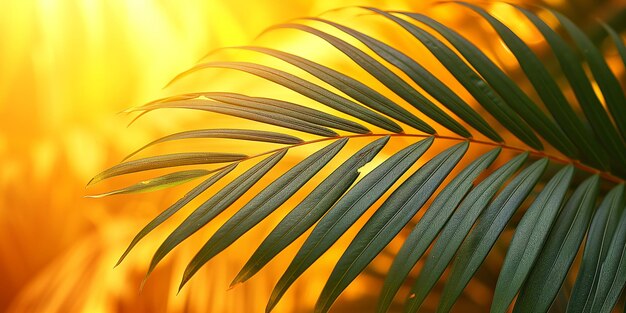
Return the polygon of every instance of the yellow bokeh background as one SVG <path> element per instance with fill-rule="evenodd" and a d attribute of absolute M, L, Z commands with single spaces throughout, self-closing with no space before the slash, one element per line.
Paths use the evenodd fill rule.
<path fill-rule="evenodd" d="M 271 92 L 294 97 L 283 89 L 269 89 L 257 79 L 217 74 L 200 74 L 168 89 L 162 87 L 176 75 L 197 63 L 206 53 L 216 48 L 256 43 L 292 51 L 305 50 L 308 57 L 325 60 L 336 68 L 356 70 L 345 64 L 347 59 L 332 59 L 332 49 L 308 37 L 287 32 L 255 38 L 264 28 L 299 17 L 320 15 L 331 18 L 349 15 L 358 25 L 357 11 L 327 11 L 341 6 L 374 5 L 382 8 L 417 11 L 429 10 L 440 19 L 452 24 L 467 25 L 465 13 L 429 8 L 429 1 L 402 1 L 244 0 L 110 0 L 5 0 L 0 3 L 0 270 L 0 311 L 15 312 L 262 312 L 273 286 L 296 250 L 290 246 L 287 257 L 278 258 L 246 284 L 227 290 L 231 280 L 279 217 L 252 232 L 212 261 L 176 296 L 176 292 L 183 269 L 199 246 L 187 242 L 165 259 L 140 293 L 139 288 L 152 253 L 180 218 L 165 224 L 144 240 L 120 267 L 112 267 L 137 231 L 157 214 L 184 193 L 188 185 L 156 193 L 88 200 L 84 196 L 95 191 L 85 187 L 90 178 L 147 142 L 165 134 L 184 129 L 215 127 L 232 122 L 193 113 L 167 114 L 152 113 L 128 128 L 129 117 L 116 113 L 164 96 L 186 91 L 231 89 L 260 94 Z M 311 309 L 336 258 L 323 258 L 297 282 L 277 308 L 277 312 L 305 312 Z M 358 278 L 339 300 L 335 310 L 355 312 L 375 304 L 377 277 Z M 491 52 L 503 67 L 516 66 L 501 46 L 495 44 Z M 382 32 L 382 36 L 400 48 L 413 49 L 401 36 Z M 97 191 L 106 190 L 130 179 L 95 187 Z M 558 8 L 568 8 L 564 1 L 551 0 L 548 4 Z M 487 292 L 477 286 L 473 290 L 477 300 Z M 213 59 L 233 57 L 227 52 L 217 52 Z M 201 235 L 205 239 L 217 226 L 208 226 Z M 365 18 L 362 26 L 381 32 Z M 478 42 L 490 44 L 487 38 L 477 38 Z M 608 1 L 606 7 L 621 5 Z M 474 305 L 484 305 L 484 299 Z"/>

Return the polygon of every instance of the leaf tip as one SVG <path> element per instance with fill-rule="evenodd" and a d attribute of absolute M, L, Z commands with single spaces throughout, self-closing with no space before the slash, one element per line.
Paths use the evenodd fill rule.
<path fill-rule="evenodd" d="M 151 272 L 148 272 L 142 281 L 140 285 L 139 290 L 140 294 L 142 293 L 146 283 L 149 277 L 150 273 Z"/>
<path fill-rule="evenodd" d="M 189 280 L 189 275 L 187 274 L 187 270 L 185 270 L 185 273 L 184 273 L 180 283 L 177 290 L 177 295 L 179 294 L 182 289 L 186 284 Z"/>
<path fill-rule="evenodd" d="M 113 267 L 113 269 L 115 269 L 120 265 L 123 260 L 123 258 L 120 258 Z"/>
<path fill-rule="evenodd" d="M 243 271 L 246 269 L 244 268 L 239 272 L 230 284 L 228 290 L 230 290 L 243 283 L 249 278 L 249 275 L 247 275 L 247 271 Z"/>
<path fill-rule="evenodd" d="M 282 293 L 277 291 L 275 288 L 267 304 L 265 309 L 265 313 L 270 313 L 275 307 L 280 299 L 282 295 Z"/>
<path fill-rule="evenodd" d="M 134 245 L 131 242 L 131 246 L 128 248 L 127 248 L 125 252 L 121 255 L 116 263 L 113 268 L 115 268 L 119 266 L 124 260 L 131 250 Z"/>
<path fill-rule="evenodd" d="M 184 272 L 183 276 L 179 285 L 177 294 L 178 294 L 191 278 L 195 273 L 197 270 L 198 269 L 190 268 L 191 264 L 189 265 L 188 265 Z"/>
<path fill-rule="evenodd" d="M 232 281 L 227 290 L 231 290 L 244 283 L 242 281 L 238 281 L 234 280 L 235 281 Z"/>
<path fill-rule="evenodd" d="M 100 174 L 96 176 L 95 176 L 86 184 L 85 188 L 86 188 L 92 185 L 93 184 L 94 184 L 100 179 L 97 179 Z"/>

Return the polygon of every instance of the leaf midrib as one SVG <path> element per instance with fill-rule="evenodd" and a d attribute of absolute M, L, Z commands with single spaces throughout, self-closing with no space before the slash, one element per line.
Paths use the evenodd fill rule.
<path fill-rule="evenodd" d="M 240 162 L 264 156 L 284 150 L 307 145 L 345 138 L 358 138 L 381 137 L 385 136 L 403 138 L 424 138 L 433 137 L 436 139 L 456 141 L 466 141 L 470 143 L 501 148 L 506 150 L 518 152 L 528 152 L 530 156 L 538 158 L 547 158 L 553 162 L 565 165 L 571 165 L 580 170 L 592 174 L 598 174 L 602 179 L 615 185 L 619 184 L 626 183 L 626 178 L 620 177 L 609 171 L 604 171 L 583 163 L 578 160 L 575 160 L 528 148 L 519 147 L 507 144 L 469 138 L 432 134 L 388 133 L 371 133 L 367 134 L 342 135 L 333 137 L 328 137 L 306 141 L 288 146 L 279 148 L 246 157 L 236 162 Z"/>

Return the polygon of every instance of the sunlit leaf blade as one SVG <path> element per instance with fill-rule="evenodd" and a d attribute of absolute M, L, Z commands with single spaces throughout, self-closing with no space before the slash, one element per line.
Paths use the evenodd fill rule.
<path fill-rule="evenodd" d="M 577 157 L 578 150 L 566 135 L 524 92 L 519 86 L 477 47 L 469 41 L 451 29 L 429 17 L 419 14 L 406 14 L 409 16 L 425 24 L 434 29 L 442 35 L 457 48 L 460 53 L 485 79 L 517 114 L 553 146 L 570 157 Z M 551 112 L 559 112 L 570 108 L 568 103 L 543 65 L 523 42 L 503 25 L 502 38 L 509 46 L 519 61 L 530 80 L 538 91 L 544 102 Z M 554 117 L 558 120 L 562 116 Z"/>
<path fill-rule="evenodd" d="M 227 68 L 241 71 L 258 76 L 284 86 L 321 103 L 332 108 L 360 119 L 381 128 L 397 133 L 402 132 L 402 128 L 394 122 L 383 116 L 329 90 L 289 73 L 276 69 L 262 65 L 246 62 L 210 62 L 199 65 L 184 73 L 185 75 L 191 72 L 206 68 Z"/>
<path fill-rule="evenodd" d="M 626 281 L 626 207 L 622 211 L 620 220 L 609 247 L 607 254 L 600 271 L 597 286 L 594 292 L 592 301 L 591 312 L 611 312 L 617 301 Z"/>
<path fill-rule="evenodd" d="M 239 198 L 280 161 L 288 150 L 283 150 L 270 156 L 258 163 L 236 178 L 206 201 L 195 210 L 169 235 L 159 247 L 153 256 L 146 277 L 151 273 L 159 262 L 175 247 L 181 242 L 190 236 L 218 215 Z"/>
<path fill-rule="evenodd" d="M 606 102 L 607 107 L 621 134 L 622 138 L 626 139 L 626 106 L 623 104 L 626 103 L 626 96 L 618 80 L 609 67 L 602 53 L 594 44 L 591 40 L 583 31 L 564 15 L 551 9 L 550 12 L 556 17 L 571 37 L 585 58 L 603 96 Z M 625 150 L 622 144 L 620 149 Z"/>
<path fill-rule="evenodd" d="M 135 236 L 127 248 L 117 262 L 116 266 L 120 264 L 137 243 L 158 226 L 207 189 L 214 184 L 231 171 L 237 166 L 237 162 L 223 169 L 210 177 L 195 187 L 190 191 L 151 221 Z"/>
<path fill-rule="evenodd" d="M 410 292 L 410 296 L 405 303 L 405 312 L 417 312 L 424 300 L 454 256 L 456 252 L 478 217 L 496 193 L 507 180 L 522 166 L 529 154 L 525 153 L 517 156 L 495 171 L 472 189 L 449 219 L 432 248 L 421 271 Z"/>
<path fill-rule="evenodd" d="M 608 117 L 598 98 L 595 94 L 591 85 L 581 65 L 581 61 L 574 51 L 565 40 L 554 31 L 542 20 L 534 14 L 522 8 L 518 8 L 537 28 L 542 34 L 551 48 L 555 55 L 565 76 L 569 81 L 583 111 L 592 125 L 608 122 Z M 560 114 L 554 113 L 553 114 L 562 127 L 577 144 L 584 156 L 593 164 L 602 168 L 608 168 L 608 157 L 606 152 L 597 142 L 592 133 L 589 132 L 576 115 L 572 107 L 568 105 Z M 608 136 L 615 136 L 617 132 L 609 130 L 602 132 L 601 130 L 604 126 L 598 128 L 594 126 L 599 137 Z M 611 145 L 611 142 L 600 138 L 600 140 L 609 151 L 613 151 L 615 147 L 606 147 L 606 145 Z M 552 88 L 559 88 L 557 85 Z"/>
<path fill-rule="evenodd" d="M 475 227 L 469 234 L 460 247 L 453 264 L 452 269 L 443 291 L 437 312 L 449 312 L 457 299 L 461 294 L 490 251 L 512 216 L 528 196 L 540 179 L 548 163 L 548 159 L 541 159 L 523 170 L 504 188 L 479 217 Z"/>
<path fill-rule="evenodd" d="M 133 112 L 140 111 L 147 107 L 151 107 L 156 104 L 164 102 L 169 102 L 189 100 L 197 98 L 199 94 L 193 93 L 183 94 L 171 96 L 154 100 L 141 105 L 131 107 L 126 109 L 121 112 L 125 113 L 129 113 Z"/>
<path fill-rule="evenodd" d="M 558 293 L 588 228 L 592 215 L 599 187 L 599 176 L 595 175 L 580 184 L 570 198 L 562 210 L 536 262 L 515 303 L 514 312 L 547 312 Z"/>
<path fill-rule="evenodd" d="M 609 35 L 615 46 L 620 56 L 625 67 L 626 67 L 626 47 L 622 38 L 614 29 L 607 24 L 606 23 L 602 23 L 603 28 L 604 28 Z"/>
<path fill-rule="evenodd" d="M 411 145 L 396 153 L 369 173 L 344 195 L 319 222 L 308 237 L 275 287 L 266 308 L 267 312 L 271 311 L 292 283 L 332 245 L 350 226 L 400 178 L 433 143 L 434 138 L 430 137 Z"/>
<path fill-rule="evenodd" d="M 327 312 L 332 304 L 361 271 L 373 260 L 402 229 L 422 207 L 465 154 L 469 145 L 466 141 L 443 151 L 425 164 L 399 186 L 373 215 L 361 229 L 339 260 L 326 283 L 318 300 L 314 312 Z"/>
<path fill-rule="evenodd" d="M 420 64 L 402 52 L 370 36 L 356 30 L 331 21 L 318 18 L 309 18 L 309 19 L 322 22 L 333 26 L 352 36 L 363 43 L 379 56 L 402 71 L 417 84 L 447 108 L 484 135 L 496 142 L 502 142 L 503 140 L 497 132 L 470 106 L 439 79 Z"/>
<path fill-rule="evenodd" d="M 543 146 L 532 130 L 487 83 L 473 70 L 453 51 L 432 35 L 420 28 L 406 21 L 388 13 L 374 8 L 366 8 L 384 16 L 395 22 L 409 32 L 425 46 L 450 72 L 493 117 L 518 138 L 531 147 L 542 151 Z M 406 13 L 402 13 L 407 15 L 412 17 L 412 14 Z"/>
<path fill-rule="evenodd" d="M 201 129 L 199 130 L 194 130 L 181 132 L 162 137 L 147 144 L 137 150 L 126 157 L 125 160 L 153 145 L 169 141 L 182 140 L 180 139 L 217 138 L 221 138 L 264 142 L 293 145 L 302 143 L 304 140 L 291 135 L 267 131 L 240 129 Z"/>
<path fill-rule="evenodd" d="M 602 264 L 601 268 L 597 273 L 598 277 L 596 282 L 594 282 L 593 287 L 586 304 L 584 308 L 590 312 L 611 312 L 626 282 L 626 208 L 622 208 L 621 216 L 608 248 L 605 258 L 601 260 Z M 624 199 L 615 199 L 623 204 Z"/>
<path fill-rule="evenodd" d="M 334 171 L 282 220 L 264 240 L 233 281 L 230 286 L 245 281 L 254 275 L 274 257 L 307 230 L 329 210 L 332 206 L 349 188 L 359 175 L 358 169 L 372 160 L 388 141 L 390 137 L 383 137 L 369 144 L 354 154 Z"/>
<path fill-rule="evenodd" d="M 205 176 L 213 172 L 208 170 L 199 170 L 193 170 L 181 171 L 164 175 L 139 182 L 130 186 L 104 193 L 85 196 L 89 198 L 100 198 L 113 195 L 135 193 L 151 192 L 176 186 L 200 177 Z"/>
<path fill-rule="evenodd" d="M 564 72 L 576 71 L 572 74 L 577 76 L 579 80 L 570 79 L 570 82 L 581 106 L 597 139 L 605 150 L 609 152 L 608 155 L 612 156 L 611 163 L 613 170 L 618 171 L 622 173 L 626 172 L 626 147 L 619 137 L 618 130 L 616 130 L 609 116 L 597 96 L 582 67 L 570 61 L 567 63 L 564 62 L 562 67 Z M 575 51 L 571 50 L 569 51 L 573 56 Z"/>
<path fill-rule="evenodd" d="M 238 161 L 248 157 L 244 154 L 230 153 L 202 152 L 193 152 L 189 153 L 179 153 L 162 155 L 134 160 L 118 164 L 102 172 L 94 177 L 87 185 L 90 185 L 105 179 L 121 175 L 149 170 L 173 167 L 191 165 L 222 163 Z"/>
<path fill-rule="evenodd" d="M 331 160 L 344 146 L 348 141 L 348 137 L 338 140 L 314 153 L 293 167 L 271 183 L 234 214 L 228 221 L 224 223 L 199 251 L 189 263 L 185 271 L 179 288 L 182 288 L 189 279 L 208 261 L 231 244 L 270 214 L 287 200 Z"/>
<path fill-rule="evenodd" d="M 394 73 L 379 62 L 366 53 L 344 41 L 334 36 L 311 27 L 298 24 L 283 24 L 272 27 L 275 28 L 293 28 L 307 32 L 317 36 L 323 39 L 345 54 L 384 85 L 413 106 L 432 119 L 450 130 L 464 137 L 471 137 L 471 134 L 464 127 L 416 90 Z M 423 129 L 417 128 L 423 131 L 431 133 Z"/>
<path fill-rule="evenodd" d="M 129 114 L 136 112 L 142 112 L 134 117 L 128 125 L 129 127 L 134 123 L 153 109 L 144 109 L 147 107 L 154 107 L 157 109 L 159 108 L 158 105 L 164 102 L 169 102 L 190 100 L 198 97 L 194 94 L 181 94 L 153 100 L 147 103 L 135 106 L 130 107 L 120 112 L 120 113 Z"/>
<path fill-rule="evenodd" d="M 567 313 L 590 313 L 593 302 L 593 296 L 600 274 L 600 270 L 608 252 L 609 246 L 618 224 L 621 210 L 626 204 L 624 197 L 624 185 L 621 184 L 614 188 L 607 194 L 597 210 L 590 227 L 586 242 L 582 259 L 582 263 L 578 272 L 577 278 L 571 293 L 567 309 Z"/>
<path fill-rule="evenodd" d="M 460 202 L 472 187 L 473 182 L 497 157 L 501 149 L 497 148 L 479 157 L 459 173 L 438 195 L 407 238 L 393 261 L 383 285 L 376 312 L 382 313 L 387 311 L 395 295 L 412 268 L 430 245 Z"/>
<path fill-rule="evenodd" d="M 204 99 L 191 99 L 193 100 L 170 101 L 161 102 L 138 108 L 135 110 L 143 110 L 146 112 L 157 109 L 170 108 L 179 108 L 208 111 L 237 117 L 296 130 L 321 136 L 330 137 L 336 137 L 338 134 L 329 129 L 307 121 L 303 119 L 290 116 L 288 111 L 278 109 L 271 106 L 267 106 L 262 108 L 244 107 L 238 104 L 233 104 L 221 102 L 217 102 Z"/>
<path fill-rule="evenodd" d="M 526 279 L 542 248 L 564 199 L 574 172 L 574 166 L 568 165 L 561 170 L 546 184 L 525 213 L 517 228 L 509 247 L 497 281 L 491 308 L 491 313 L 505 313 L 518 291 Z"/>
<path fill-rule="evenodd" d="M 357 80 L 337 71 L 325 66 L 292 54 L 272 49 L 259 47 L 247 47 L 239 47 L 239 48 L 264 53 L 275 57 L 285 61 L 306 71 L 325 82 L 343 92 L 354 99 L 376 111 L 383 113 L 417 129 L 424 128 L 425 122 L 378 92 Z"/>
<path fill-rule="evenodd" d="M 246 96 L 241 94 L 224 92 L 204 92 L 198 94 L 211 99 L 230 104 L 234 104 L 247 107 L 276 112 L 301 120 L 315 124 L 355 133 L 362 134 L 370 133 L 371 131 L 365 127 L 353 121 L 349 120 L 324 112 L 304 106 L 281 100 L 268 98 Z"/>

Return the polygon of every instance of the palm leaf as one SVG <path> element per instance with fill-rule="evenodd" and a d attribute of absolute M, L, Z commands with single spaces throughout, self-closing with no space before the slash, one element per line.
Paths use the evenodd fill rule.
<path fill-rule="evenodd" d="M 441 297 L 438 312 L 449 312 L 496 246 L 508 246 L 494 290 L 491 312 L 506 312 L 516 297 L 514 312 L 547 312 L 555 301 L 568 302 L 567 312 L 610 312 L 626 282 L 626 221 L 624 189 L 626 174 L 626 95 L 603 55 L 582 30 L 562 14 L 552 11 L 579 51 L 533 11 L 514 5 L 541 34 L 561 67 L 556 77 L 550 64 L 507 25 L 480 6 L 464 3 L 450 5 L 458 10 L 472 9 L 496 31 L 494 35 L 507 46 L 533 90 L 521 87 L 515 76 L 500 68 L 479 46 L 455 30 L 424 14 L 363 8 L 392 32 L 410 35 L 414 43 L 421 43 L 465 91 L 450 87 L 422 60 L 366 32 L 328 19 L 309 18 L 270 27 L 264 34 L 279 30 L 310 34 L 348 58 L 368 76 L 354 75 L 298 54 L 260 46 L 244 46 L 239 49 L 272 56 L 290 68 L 285 69 L 253 62 L 213 60 L 198 65 L 174 78 L 173 83 L 203 69 L 222 68 L 248 73 L 301 94 L 330 109 L 323 111 L 285 99 L 255 96 L 232 92 L 204 91 L 171 96 L 126 111 L 141 115 L 159 109 L 191 109 L 259 122 L 248 128 L 200 129 L 184 131 L 158 138 L 132 153 L 127 159 L 155 144 L 191 138 L 208 142 L 214 151 L 165 154 L 122 162 L 95 176 L 89 184 L 126 174 L 185 166 L 203 167 L 163 174 L 95 197 L 161 189 L 211 175 L 142 228 L 121 257 L 118 265 L 141 239 L 219 181 L 223 182 L 160 244 L 148 268 L 148 276 L 169 252 L 247 194 L 250 200 L 233 212 L 193 258 L 182 276 L 181 289 L 203 266 L 296 195 L 303 195 L 264 239 L 231 284 L 246 282 L 295 240 L 313 227 L 273 290 L 265 311 L 272 311 L 292 284 L 351 228 L 359 228 L 332 270 L 315 307 L 315 312 L 327 312 L 342 293 L 381 254 L 396 254 L 382 285 L 377 311 L 384 312 L 402 301 L 407 312 L 417 311 L 432 293 L 449 264 L 453 264 Z M 279 147 L 246 155 L 224 151 L 215 139 L 228 139 L 240 145 L 263 141 Z M 396 297 L 421 259 L 423 264 L 407 297 L 400 301 Z M 602 24 L 623 59 L 626 49 L 618 32 Z M 572 293 L 560 292 L 569 273 L 578 273 Z M 310 148 L 303 160 L 288 151 Z M 388 245 L 395 240 L 402 244 L 398 252 L 389 251 Z M 294 67 L 309 74 L 309 80 L 290 72 Z M 294 161 L 283 169 L 274 168 L 286 158 Z M 272 131 L 257 129 L 259 123 L 275 126 Z M 510 243 L 501 238 L 508 230 L 514 233 Z M 259 191 L 252 191 L 262 178 L 268 178 Z M 488 169 L 503 151 L 497 169 Z M 558 83 L 562 78 L 572 90 L 563 90 Z M 565 96 L 570 92 L 576 97 L 578 107 Z M 361 167 L 376 165 L 360 176 Z M 364 215 L 369 216 L 361 227 L 357 221 Z M 376 87 L 367 83 L 372 78 L 381 83 Z M 580 267 L 574 259 L 582 253 Z M 463 95 L 469 93 L 477 105 Z M 584 72 L 587 65 L 593 77 Z M 592 89 L 597 83 L 599 95 Z"/>
<path fill-rule="evenodd" d="M 181 132 L 162 137 L 149 143 L 127 156 L 124 160 L 128 159 L 147 148 L 160 143 L 184 139 L 213 138 L 224 138 L 241 140 L 254 141 L 293 145 L 303 143 L 303 140 L 297 137 L 291 135 L 265 131 L 240 129 L 205 129 L 201 130 L 196 130 Z"/>
<path fill-rule="evenodd" d="M 319 18 L 310 18 L 311 20 L 318 21 L 331 25 L 357 39 L 386 61 L 400 69 L 415 83 L 421 87 L 448 109 L 454 113 L 478 131 L 496 142 L 502 142 L 503 140 L 497 132 L 474 110 L 462 99 L 457 95 L 453 91 L 421 65 L 400 51 L 368 35 L 337 23 Z"/>
<path fill-rule="evenodd" d="M 594 45 L 589 37 L 585 35 L 583 31 L 567 18 L 560 13 L 555 11 L 551 11 L 557 18 L 570 36 L 585 58 L 606 102 L 609 111 L 623 139 L 626 138 L 626 107 L 622 104 L 626 102 L 626 97 L 616 77 L 609 67 L 605 59 L 599 49 Z"/>
<path fill-rule="evenodd" d="M 536 65 L 539 61 L 536 56 L 527 58 L 535 62 L 526 66 L 526 73 L 536 73 L 529 78 L 536 77 L 533 81 L 537 91 L 544 95 L 543 100 L 553 116 L 572 141 L 577 144 L 578 148 L 586 159 L 593 164 L 602 168 L 608 168 L 608 161 L 605 150 L 596 142 L 592 133 L 587 130 L 565 98 L 555 80 L 550 78 L 544 67 Z M 602 107 L 590 86 L 581 67 L 577 56 L 564 40 L 556 33 L 542 20 L 527 10 L 518 8 L 538 29 L 554 52 L 566 78 L 570 83 L 577 98 L 590 123 L 598 123 L 598 119 L 593 116 L 602 114 Z M 527 52 L 530 57 L 532 52 Z M 601 139 L 603 134 L 598 134 Z M 613 149 L 610 145 L 607 149 Z"/>
<path fill-rule="evenodd" d="M 276 50 L 258 47 L 240 47 L 240 48 L 264 53 L 275 57 L 290 63 L 306 71 L 345 93 L 354 99 L 366 105 L 375 110 L 385 114 L 418 129 L 422 128 L 426 131 L 430 131 L 430 127 L 423 121 L 386 97 L 364 84 L 346 75 L 332 69 L 316 63 L 295 55 Z M 463 134 L 469 134 L 460 130 Z"/>
<path fill-rule="evenodd" d="M 363 134 L 370 133 L 370 130 L 359 124 L 353 121 L 347 120 L 318 110 L 295 104 L 290 102 L 273 99 L 257 97 L 252 97 L 234 93 L 216 92 L 206 92 L 198 94 L 207 98 L 229 104 L 255 109 L 259 109 L 274 113 L 280 113 L 292 117 L 297 121 L 302 120 L 310 123 L 355 133 Z"/>
<path fill-rule="evenodd" d="M 160 214 L 145 226 L 135 237 L 129 245 L 118 261 L 117 265 L 119 265 L 138 242 L 154 229 L 199 195 L 204 192 L 210 187 L 235 168 L 237 164 L 233 164 L 223 169 L 200 184 L 195 187 L 184 196 Z"/>
<path fill-rule="evenodd" d="M 289 73 L 262 65 L 246 62 L 213 62 L 200 65 L 182 74 L 187 75 L 197 70 L 205 68 L 225 68 L 237 70 L 249 73 L 266 79 L 282 85 L 330 107 L 392 132 L 401 132 L 402 128 L 393 121 L 350 100 L 327 89 L 298 77 Z M 430 133 L 435 131 L 422 121 L 417 120 L 412 124 L 417 128 Z"/>
<path fill-rule="evenodd" d="M 351 45 L 341 40 L 336 37 L 320 31 L 314 28 L 303 25 L 295 24 L 285 24 L 274 26 L 274 28 L 287 27 L 304 31 L 315 35 L 325 40 L 347 55 L 360 66 L 376 78 L 387 87 L 423 113 L 447 128 L 464 137 L 469 137 L 470 133 L 455 120 L 446 114 L 429 100 L 412 88 L 403 80 L 375 59 Z M 432 133 L 430 128 L 423 129 L 414 127 L 428 133 Z"/>
<path fill-rule="evenodd" d="M 547 311 L 557 295 L 569 268 L 578 250 L 590 222 L 599 186 L 599 180 L 597 176 L 593 176 L 581 183 L 562 210 L 545 244 L 545 248 L 539 256 L 533 269 L 524 285 L 516 302 L 514 312 Z"/>
<path fill-rule="evenodd" d="M 602 266 L 609 248 L 611 240 L 614 234 L 618 224 L 620 213 L 624 206 L 624 185 L 619 185 L 611 190 L 606 196 L 598 208 L 591 224 L 585 248 L 582 262 L 577 279 L 572 291 L 572 296 L 567 308 L 568 312 L 590 312 L 594 301 L 594 295 Z"/>
<path fill-rule="evenodd" d="M 263 123 L 279 126 L 303 132 L 326 137 L 334 137 L 339 134 L 330 129 L 321 125 L 321 123 L 316 123 L 297 115 L 305 115 L 307 112 L 301 112 L 296 115 L 293 111 L 287 110 L 273 106 L 264 106 L 258 104 L 252 107 L 247 107 L 239 100 L 235 104 L 220 102 L 210 101 L 203 99 L 188 99 L 171 101 L 167 100 L 147 106 L 134 109 L 132 111 L 142 111 L 142 114 L 158 109 L 169 108 L 179 108 L 208 111 L 256 121 Z M 370 131 L 365 128 L 362 128 L 366 134 Z"/>
<path fill-rule="evenodd" d="M 577 152 L 571 141 L 565 136 L 564 132 L 557 127 L 529 98 L 525 93 L 482 52 L 470 42 L 466 40 L 450 29 L 428 17 L 418 14 L 406 14 L 418 21 L 422 22 L 436 30 L 452 43 L 456 47 L 460 49 L 461 53 L 476 69 L 500 96 L 523 120 L 552 145 L 567 155 L 572 157 L 576 156 Z M 520 53 L 525 52 L 532 55 L 529 48 L 523 44 L 520 40 L 516 49 L 512 50 Z M 534 71 L 528 71 L 530 80 L 535 83 L 538 73 Z M 540 63 L 536 66 L 541 70 L 544 70 Z M 516 116 L 509 111 L 508 116 Z M 435 39 L 430 35 L 430 41 Z M 501 36 L 506 41 L 507 37 Z M 548 104 L 554 103 L 548 100 Z M 525 64 L 523 61 L 519 64 Z M 421 31 L 422 34 L 426 32 Z"/>
<path fill-rule="evenodd" d="M 515 212 L 522 204 L 539 180 L 548 163 L 548 159 L 541 159 L 525 169 L 516 176 L 489 205 L 479 217 L 475 227 L 469 234 L 459 249 L 454 262 L 451 273 L 442 295 L 438 311 L 443 312 L 449 311 L 454 303 L 461 294 L 463 290 L 484 260 L 508 222 Z"/>
<path fill-rule="evenodd" d="M 606 258 L 599 273 L 598 281 L 591 304 L 591 312 L 610 312 L 615 305 L 626 281 L 626 272 L 624 259 L 626 256 L 625 248 L 626 242 L 626 215 L 623 209 L 618 226 L 614 234 L 607 253 Z"/>
<path fill-rule="evenodd" d="M 349 188 L 359 175 L 358 169 L 373 159 L 388 141 L 390 137 L 383 137 L 369 144 L 358 151 L 332 173 L 286 216 L 266 238 L 239 273 L 231 285 L 245 281 L 261 269 L 273 257 L 302 234 L 326 213 L 331 207 Z"/>
<path fill-rule="evenodd" d="M 434 138 L 430 137 L 410 146 L 395 154 L 380 165 L 361 180 L 340 199 L 335 205 L 320 221 L 313 230 L 275 287 L 267 307 L 269 311 L 276 305 L 278 301 L 296 279 L 334 243 L 338 240 L 343 233 L 355 223 L 357 219 L 395 183 L 432 144 Z"/>
<path fill-rule="evenodd" d="M 409 299 L 407 300 L 406 307 L 408 312 L 416 312 L 419 308 L 429 292 L 445 269 L 477 218 L 484 209 L 500 187 L 522 164 L 528 155 L 521 154 L 504 165 L 490 175 L 472 190 L 468 194 L 450 218 L 442 230 L 429 255 L 427 260 L 411 290 Z"/>
<path fill-rule="evenodd" d="M 500 152 L 500 149 L 494 149 L 475 160 L 453 179 L 439 194 L 430 206 L 429 209 L 419 221 L 408 237 L 395 257 L 384 283 L 378 306 L 378 313 L 387 311 L 394 297 L 411 270 L 422 256 L 453 213 L 455 209 L 472 187 L 473 181 L 493 162 Z"/>
<path fill-rule="evenodd" d="M 485 109 L 505 127 L 528 145 L 538 150 L 542 150 L 543 146 L 532 130 L 498 93 L 482 78 L 451 49 L 431 34 L 411 23 L 390 14 L 377 9 L 369 8 L 372 10 L 383 15 L 398 24 L 417 39 L 424 44 L 424 45 L 476 99 Z"/>
<path fill-rule="evenodd" d="M 347 142 L 348 138 L 343 138 L 316 152 L 292 168 L 269 185 L 245 205 L 235 214 L 212 236 L 191 261 L 186 269 L 181 284 L 181 288 L 194 274 L 201 266 L 232 243 L 251 228 L 270 214 L 297 191 L 336 155 Z"/>
<path fill-rule="evenodd" d="M 209 174 L 213 171 L 199 169 L 201 170 L 189 170 L 172 173 L 146 180 L 124 188 L 100 194 L 87 196 L 91 198 L 100 198 L 113 195 L 122 194 L 146 192 L 154 191 L 175 186 Z"/>
<path fill-rule="evenodd" d="M 444 151 L 429 161 L 399 186 L 381 206 L 361 229 L 339 260 L 321 294 L 315 311 L 327 311 L 332 303 L 349 284 L 400 231 L 422 207 L 432 195 L 436 189 L 460 160 L 467 150 L 468 143 L 460 143 Z"/>
<path fill-rule="evenodd" d="M 568 166 L 559 171 L 546 185 L 528 209 L 518 226 L 511 242 L 497 282 L 491 312 L 506 312 L 508 307 L 526 279 L 536 260 L 541 250 L 560 208 L 569 186 L 574 170 L 572 166 Z"/>
<path fill-rule="evenodd" d="M 260 162 L 232 181 L 225 187 L 215 194 L 201 205 L 168 236 L 155 253 L 152 259 L 147 275 L 155 268 L 159 261 L 165 257 L 169 252 L 181 242 L 214 218 L 223 211 L 246 192 L 249 188 L 259 180 L 285 156 L 286 150 L 274 154 Z"/>

